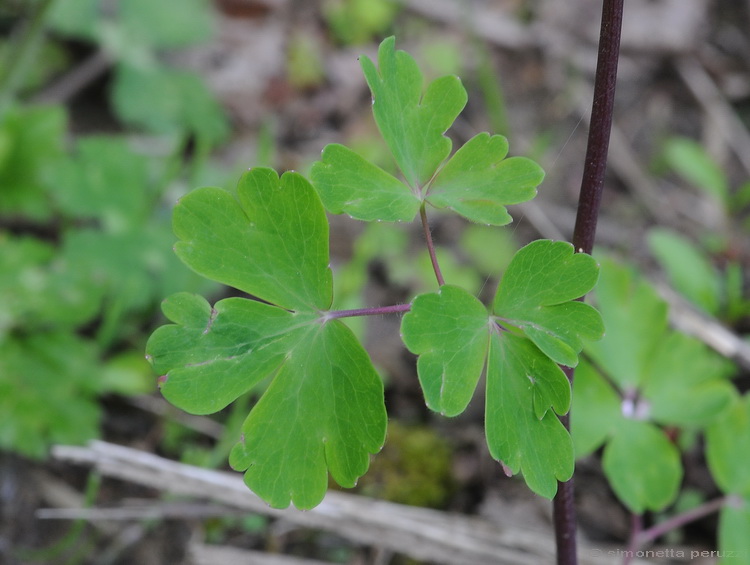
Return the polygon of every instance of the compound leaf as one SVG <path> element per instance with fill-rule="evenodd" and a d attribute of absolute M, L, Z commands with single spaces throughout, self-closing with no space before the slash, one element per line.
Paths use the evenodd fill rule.
<path fill-rule="evenodd" d="M 448 285 L 441 287 L 439 292 L 417 296 L 402 322 L 402 337 L 408 349 L 419 356 L 417 368 L 428 406 L 449 415 L 455 415 L 465 410 L 484 368 L 487 376 L 486 417 L 486 436 L 491 455 L 502 461 L 514 472 L 522 471 L 528 486 L 542 496 L 554 497 L 558 480 L 567 480 L 573 473 L 573 446 L 569 435 L 555 414 L 564 414 L 570 406 L 570 388 L 568 380 L 558 365 L 559 351 L 558 342 L 565 344 L 569 353 L 565 360 L 576 365 L 581 338 L 596 339 L 601 335 L 601 322 L 594 308 L 580 303 L 569 309 L 570 301 L 589 291 L 596 281 L 598 267 L 591 257 L 572 258 L 572 245 L 541 240 L 522 249 L 511 262 L 504 275 L 493 311 L 510 312 L 511 316 L 491 315 L 479 301 L 464 290 Z M 512 326 L 521 327 L 525 333 L 532 325 L 541 332 L 549 332 L 554 336 L 546 341 L 532 330 L 525 335 Z M 560 329 L 563 320 L 576 330 L 568 333 Z M 574 279 L 568 284 L 559 281 L 566 277 Z M 527 293 L 533 298 L 525 302 Z"/>
<path fill-rule="evenodd" d="M 204 188 L 191 192 L 180 200 L 174 210 L 173 228 L 180 241 L 175 246 L 175 251 L 183 262 L 203 276 L 247 292 L 275 305 L 292 310 L 328 309 L 332 300 L 332 277 L 328 262 L 328 225 L 322 205 L 312 186 L 300 174 L 287 172 L 279 179 L 275 171 L 265 168 L 255 168 L 243 175 L 237 189 L 239 200 L 228 192 L 218 188 Z"/>
<path fill-rule="evenodd" d="M 162 392 L 171 402 L 187 411 L 202 414 L 216 412 L 267 378 L 271 382 L 243 425 L 243 437 L 230 454 L 230 464 L 245 472 L 245 483 L 274 507 L 293 505 L 309 509 L 321 501 L 328 485 L 328 471 L 341 486 L 352 486 L 367 469 L 369 457 L 383 446 L 387 421 L 382 382 L 363 348 L 343 322 L 327 318 L 324 311 L 332 301 L 331 274 L 328 264 L 328 226 L 321 202 L 311 185 L 302 176 L 288 172 L 279 179 L 272 169 L 253 169 L 241 178 L 237 198 L 222 189 L 202 188 L 184 197 L 175 209 L 174 228 L 181 241 L 175 246 L 180 258 L 197 272 L 255 295 L 268 303 L 240 298 L 223 299 L 212 307 L 201 297 L 184 292 L 165 300 L 162 310 L 175 323 L 157 329 L 146 346 L 151 365 L 161 373 Z"/>
<path fill-rule="evenodd" d="M 529 488 L 541 496 L 552 498 L 557 491 L 557 481 L 567 481 L 572 475 L 574 467 L 573 448 L 571 438 L 550 406 L 561 415 L 569 409 L 570 389 L 567 379 L 557 364 L 539 352 L 535 345 L 525 338 L 511 334 L 493 331 L 487 365 L 487 381 L 485 425 L 488 446 L 492 456 L 506 464 L 513 472 L 521 471 Z"/>
<path fill-rule="evenodd" d="M 673 331 L 665 336 L 661 341 L 645 371 L 642 395 L 648 401 L 651 418 L 656 422 L 690 428 L 698 428 L 706 425 L 724 411 L 735 397 L 735 389 L 726 378 L 734 371 L 733 364 L 709 349 L 695 339 Z"/>
<path fill-rule="evenodd" d="M 573 404 L 570 418 L 571 434 L 575 448 L 576 458 L 580 458 L 598 449 L 616 430 L 621 418 L 621 402 L 617 393 L 612 387 L 587 361 L 583 360 L 576 369 L 573 387 Z"/>
<path fill-rule="evenodd" d="M 471 139 L 455 153 L 430 183 L 426 200 L 437 208 L 450 208 L 470 220 L 483 224 L 502 225 L 509 224 L 512 220 L 504 205 L 528 201 L 536 195 L 536 188 L 544 178 L 544 172 L 535 162 L 522 157 L 505 158 L 508 150 L 508 142 L 503 136 L 480 133 Z"/>
<path fill-rule="evenodd" d="M 589 255 L 574 252 L 571 244 L 546 240 L 537 240 L 520 249 L 509 265 L 498 288 L 493 304 L 493 312 L 502 322 L 519 328 L 548 356 L 557 363 L 573 367 L 577 364 L 577 357 L 582 347 L 582 339 L 595 340 L 601 337 L 604 330 L 601 318 L 594 308 L 581 302 L 572 302 L 594 288 L 598 277 L 598 267 L 595 260 Z"/>
<path fill-rule="evenodd" d="M 604 471 L 615 493 L 632 512 L 640 514 L 647 510 L 660 511 L 676 498 L 683 474 L 679 450 L 667 437 L 664 432 L 650 423 L 629 419 L 622 419 L 616 433 L 605 448 L 603 458 Z"/>
<path fill-rule="evenodd" d="M 162 307 L 166 316 L 177 324 L 159 327 L 149 340 L 148 353 L 155 370 L 166 376 L 161 385 L 162 395 L 172 403 L 191 413 L 208 414 L 221 410 L 281 366 L 287 354 L 307 333 L 307 326 L 318 318 L 312 313 L 295 313 L 255 301 L 239 298 L 231 298 L 220 301 L 212 308 L 201 296 L 185 293 L 178 293 L 165 300 Z"/>
<path fill-rule="evenodd" d="M 335 214 L 346 213 L 359 220 L 412 221 L 420 207 L 420 199 L 402 182 L 345 146 L 337 144 L 328 144 L 323 152 L 321 159 L 312 166 L 311 178 L 326 209 Z"/>
<path fill-rule="evenodd" d="M 321 501 L 327 488 L 326 466 L 340 486 L 353 487 L 360 476 L 366 472 L 371 454 L 379 451 L 384 442 L 387 418 L 383 401 L 383 386 L 366 353 L 349 329 L 339 321 L 313 326 L 305 332 L 259 402 L 254 408 L 243 426 L 243 442 L 235 446 L 230 455 L 230 463 L 236 470 L 246 470 L 245 483 L 274 507 L 285 507 L 290 501 L 300 508 L 311 508 Z"/>
<path fill-rule="evenodd" d="M 327 487 L 327 469 L 339 484 L 350 488 L 367 469 L 370 454 L 379 451 L 385 439 L 386 415 L 383 400 L 383 385 L 367 354 L 348 328 L 338 321 L 323 322 L 315 312 L 292 313 L 277 307 L 241 298 L 224 299 L 211 308 L 202 297 L 180 292 L 164 302 L 163 310 L 176 324 L 161 327 L 150 338 L 147 351 L 154 368 L 163 373 L 161 389 L 167 400 L 189 412 L 203 414 L 218 411 L 267 377 L 273 380 L 243 425 L 243 440 L 234 447 L 229 461 L 236 470 L 246 470 L 245 480 L 250 488 L 274 507 L 287 507 L 291 502 L 300 508 L 310 508 L 321 502 Z"/>
<path fill-rule="evenodd" d="M 645 367 L 649 364 L 655 349 L 662 340 L 667 327 L 667 305 L 649 284 L 638 278 L 634 272 L 610 259 L 602 258 L 600 278 L 596 290 L 596 305 L 602 316 L 606 329 L 606 335 L 599 341 L 587 344 L 586 351 L 617 385 L 624 389 L 637 388 L 644 380 Z"/>
<path fill-rule="evenodd" d="M 413 57 L 401 50 L 395 50 L 395 37 L 388 37 L 381 43 L 378 53 L 378 67 L 366 56 L 361 56 L 361 66 L 373 96 L 373 114 L 383 137 L 394 156 L 408 184 L 418 190 L 429 181 L 439 166 L 450 154 L 452 143 L 444 134 L 464 107 L 467 100 L 467 94 L 458 77 L 447 76 L 434 80 L 423 93 L 423 76 Z"/>
<path fill-rule="evenodd" d="M 486 360 L 490 322 L 487 310 L 477 299 L 459 287 L 445 285 L 436 293 L 423 294 L 414 299 L 410 312 L 404 316 L 402 324 L 402 338 L 408 349 L 419 356 L 417 366 L 420 381 L 428 408 L 449 416 L 455 416 L 464 411 L 472 397 Z"/>

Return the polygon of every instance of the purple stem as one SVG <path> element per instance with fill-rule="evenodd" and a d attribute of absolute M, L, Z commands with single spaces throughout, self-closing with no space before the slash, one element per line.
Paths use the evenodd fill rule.
<path fill-rule="evenodd" d="M 623 559 L 622 565 L 629 565 L 634 557 L 639 546 L 638 537 L 640 536 L 643 526 L 643 519 L 642 514 L 631 513 L 631 532 L 627 550 Z"/>
<path fill-rule="evenodd" d="M 640 532 L 633 537 L 636 549 L 644 544 L 651 542 L 662 536 L 668 532 L 709 515 L 720 510 L 730 500 L 730 496 L 724 496 L 707 502 L 690 510 L 674 516 L 671 518 Z"/>
<path fill-rule="evenodd" d="M 431 233 L 427 219 L 425 205 L 423 202 L 420 208 L 420 215 L 424 233 L 432 265 L 439 285 L 444 286 L 445 282 L 438 263 L 432 238 Z"/>
<path fill-rule="evenodd" d="M 573 243 L 577 251 L 589 253 L 593 250 L 597 222 L 606 168 L 614 105 L 623 11 L 623 0 L 603 0 L 603 7 L 598 56 L 588 142 L 573 238 Z"/>
<path fill-rule="evenodd" d="M 408 312 L 411 308 L 411 304 L 398 304 L 396 305 L 346 310 L 332 311 L 326 312 L 323 316 L 325 320 L 336 319 L 348 317 L 382 315 L 387 314 Z"/>
<path fill-rule="evenodd" d="M 590 253 L 593 249 L 606 167 L 613 112 L 623 10 L 623 0 L 603 0 L 603 5 L 595 83 L 588 141 L 576 220 L 572 242 L 577 252 Z M 553 506 L 558 565 L 577 565 L 576 530 L 573 480 L 559 483 Z M 573 369 L 564 368 L 567 378 L 573 383 Z M 568 417 L 562 421 L 568 427 Z"/>

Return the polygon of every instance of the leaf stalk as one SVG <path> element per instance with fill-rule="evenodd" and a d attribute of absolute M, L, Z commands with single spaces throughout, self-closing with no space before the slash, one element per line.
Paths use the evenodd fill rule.
<path fill-rule="evenodd" d="M 403 313 L 408 312 L 411 308 L 411 304 L 398 304 L 389 306 L 364 308 L 358 309 L 342 310 L 325 312 L 323 316 L 323 320 L 326 321 L 333 319 L 338 319 L 347 317 L 368 316 L 383 315 L 397 313 Z"/>
<path fill-rule="evenodd" d="M 445 282 L 439 266 L 431 233 L 427 218 L 425 203 L 423 202 L 420 208 L 420 216 L 431 262 L 438 282 L 439 286 L 443 286 Z"/>

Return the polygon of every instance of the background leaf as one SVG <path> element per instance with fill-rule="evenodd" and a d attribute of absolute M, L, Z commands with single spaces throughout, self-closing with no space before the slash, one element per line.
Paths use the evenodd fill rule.
<path fill-rule="evenodd" d="M 669 441 L 664 432 L 649 423 L 624 418 L 618 426 L 617 432 L 605 448 L 603 458 L 603 468 L 612 488 L 618 496 L 633 513 L 640 514 L 647 510 L 660 511 L 676 499 L 683 473 L 679 451 L 674 444 Z"/>
<path fill-rule="evenodd" d="M 637 388 L 644 379 L 644 371 L 666 330 L 667 324 L 667 305 L 646 282 L 636 277 L 634 272 L 610 259 L 600 258 L 601 271 L 595 294 L 595 302 L 604 322 L 606 333 L 601 340 L 587 344 L 586 351 L 616 384 L 624 389 Z"/>
<path fill-rule="evenodd" d="M 650 403 L 650 417 L 656 422 L 681 426 L 687 428 L 702 428 L 724 411 L 736 396 L 735 388 L 726 378 L 735 372 L 733 364 L 709 349 L 697 340 L 673 331 L 661 341 L 646 370 L 642 391 L 643 397 Z"/>
<path fill-rule="evenodd" d="M 674 232 L 664 229 L 654 229 L 649 232 L 648 239 L 649 248 L 665 271 L 672 285 L 690 301 L 710 314 L 718 314 L 721 302 L 721 280 L 717 271 L 705 255 L 700 252 L 696 245 Z"/>
<path fill-rule="evenodd" d="M 573 387 L 573 399 L 570 419 L 571 433 L 577 459 L 591 453 L 600 447 L 616 430 L 621 418 L 621 403 L 619 395 L 612 387 L 584 358 L 576 369 Z"/>
<path fill-rule="evenodd" d="M 732 500 L 722 508 L 719 519 L 718 538 L 719 553 L 721 557 L 718 563 L 722 565 L 747 565 L 750 561 L 750 538 L 747 534 L 750 530 L 750 500 L 746 498 L 740 498 L 736 500 Z"/>
<path fill-rule="evenodd" d="M 710 470 L 716 482 L 723 492 L 750 497 L 750 434 L 750 396 L 746 395 L 739 399 L 712 424 L 706 429 L 706 454 Z"/>
<path fill-rule="evenodd" d="M 702 189 L 724 207 L 726 207 L 729 199 L 729 189 L 726 176 L 721 168 L 699 143 L 687 138 L 675 137 L 668 140 L 664 149 L 664 156 L 668 164 L 681 176 L 697 188 Z"/>

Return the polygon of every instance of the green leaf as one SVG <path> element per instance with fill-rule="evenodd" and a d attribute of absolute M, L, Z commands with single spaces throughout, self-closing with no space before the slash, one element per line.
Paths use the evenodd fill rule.
<path fill-rule="evenodd" d="M 514 472 L 522 471 L 528 487 L 541 496 L 552 498 L 557 490 L 557 481 L 566 481 L 573 475 L 574 457 L 571 438 L 551 407 L 560 415 L 568 410 L 570 399 L 570 388 L 566 377 L 555 363 L 540 353 L 530 341 L 515 335 L 493 331 L 487 365 L 486 417 L 485 422 L 487 441 L 491 455 L 504 463 Z"/>
<path fill-rule="evenodd" d="M 493 457 L 502 461 L 514 472 L 522 472 L 529 487 L 542 496 L 553 497 L 559 480 L 567 480 L 573 473 L 573 447 L 570 437 L 556 415 L 566 413 L 570 404 L 570 385 L 554 358 L 532 341 L 501 326 L 534 324 L 539 328 L 557 328 L 563 318 L 575 330 L 568 334 L 557 332 L 560 343 L 571 343 L 569 362 L 576 364 L 581 337 L 599 337 L 602 326 L 594 309 L 588 306 L 566 309 L 572 300 L 587 292 L 596 281 L 597 266 L 591 257 L 572 258 L 571 245 L 542 241 L 523 248 L 511 262 L 499 287 L 507 289 L 495 305 L 526 317 L 526 321 L 490 315 L 478 300 L 460 288 L 444 285 L 439 292 L 417 296 L 402 322 L 402 337 L 408 349 L 419 356 L 417 368 L 428 406 L 449 415 L 456 415 L 463 411 L 470 400 L 483 368 L 487 373 L 486 422 L 487 442 Z M 528 288 L 533 288 L 533 299 L 512 309 L 514 301 L 523 301 Z M 539 340 L 555 353 L 557 341 Z M 542 286 L 535 287 L 536 280 L 549 276 Z M 571 276 L 569 284 L 551 284 Z"/>
<path fill-rule="evenodd" d="M 0 189 L 2 193 L 0 200 L 0 214 L 16 214 L 38 219 L 46 219 L 50 214 L 47 192 L 48 188 L 44 182 L 45 174 L 63 152 L 63 144 L 67 118 L 64 109 L 58 106 L 36 107 L 19 109 L 11 108 L 0 119 L 0 138 L 3 149 L 0 161 Z"/>
<path fill-rule="evenodd" d="M 673 287 L 693 303 L 711 314 L 717 314 L 720 308 L 721 296 L 721 280 L 715 268 L 704 254 L 693 244 L 681 236 L 671 231 L 664 229 L 650 230 L 648 237 L 648 243 L 651 251 L 666 272 Z"/>
<path fill-rule="evenodd" d="M 648 423 L 624 418 L 618 427 L 617 432 L 605 448 L 603 458 L 603 468 L 610 484 L 617 495 L 632 512 L 640 514 L 647 510 L 659 511 L 675 500 L 678 493 L 682 474 L 679 450 L 666 436 L 663 431 Z"/>
<path fill-rule="evenodd" d="M 0 312 L 0 339 L 8 331 L 14 328 L 30 331 L 47 330 L 52 326 L 63 328 L 71 328 L 95 318 L 99 308 L 100 289 L 89 271 L 79 269 L 63 256 L 56 256 L 54 247 L 32 237 L 10 237 L 0 232 L 0 301 L 4 306 Z"/>
<path fill-rule="evenodd" d="M 504 205 L 530 201 L 536 194 L 536 188 L 544 179 L 544 172 L 535 162 L 522 157 L 505 158 L 508 150 L 508 142 L 503 136 L 480 133 L 471 139 L 457 151 L 439 172 L 429 186 L 426 201 L 438 208 L 450 208 L 470 220 L 483 224 L 504 225 L 513 221 Z"/>
<path fill-rule="evenodd" d="M 717 420 L 706 429 L 706 454 L 710 470 L 716 482 L 723 492 L 750 497 L 750 426 L 750 396 L 746 395 L 741 399 L 734 403 L 729 409 L 725 410 Z"/>
<path fill-rule="evenodd" d="M 101 0 L 79 0 L 75 2 L 55 2 L 51 6 L 45 22 L 57 32 L 66 35 L 82 38 L 91 41 L 96 40 Z"/>
<path fill-rule="evenodd" d="M 616 384 L 624 389 L 637 388 L 645 379 L 645 370 L 663 337 L 667 327 L 667 305 L 650 285 L 636 276 L 632 270 L 609 259 L 602 258 L 600 278 L 595 292 L 596 304 L 606 328 L 606 334 L 601 340 L 587 344 L 586 351 Z"/>
<path fill-rule="evenodd" d="M 367 469 L 370 454 L 378 452 L 384 442 L 387 419 L 383 402 L 383 386 L 366 353 L 349 329 L 339 321 L 325 321 L 315 312 L 292 313 L 277 307 L 241 298 L 220 300 L 212 309 L 202 297 L 181 292 L 164 302 L 164 313 L 177 324 L 160 327 L 150 338 L 147 348 L 149 358 L 155 369 L 162 373 L 162 392 L 169 401 L 190 412 L 202 414 L 218 411 L 269 376 L 273 380 L 243 425 L 243 440 L 234 447 L 229 461 L 236 470 L 246 470 L 245 480 L 250 488 L 274 507 L 286 507 L 291 502 L 300 508 L 310 508 L 321 502 L 327 487 L 327 469 L 340 485 L 350 488 Z"/>
<path fill-rule="evenodd" d="M 471 399 L 485 363 L 489 342 L 489 328 L 490 322 L 487 310 L 477 299 L 459 287 L 443 286 L 437 293 L 423 294 L 414 299 L 410 312 L 403 317 L 402 328 L 403 340 L 408 349 L 419 356 L 417 366 L 420 381 L 428 408 L 448 416 L 454 416 L 463 412 Z"/>
<path fill-rule="evenodd" d="M 367 470 L 371 454 L 379 451 L 384 443 L 387 420 L 383 399 L 383 386 L 366 353 L 349 329 L 342 322 L 334 321 L 310 329 L 301 339 L 243 426 L 244 441 L 233 448 L 229 463 L 237 470 L 246 470 L 245 483 L 274 507 L 286 507 L 290 501 L 300 508 L 311 508 L 321 501 L 327 489 L 326 467 L 340 486 L 351 488 Z"/>
<path fill-rule="evenodd" d="M 412 221 L 420 208 L 420 199 L 403 183 L 382 169 L 371 163 L 347 147 L 337 144 L 328 144 L 324 150 L 321 159 L 312 166 L 311 179 L 317 190 L 326 209 L 335 214 L 346 213 L 359 220 Z"/>
<path fill-rule="evenodd" d="M 119 118 L 126 123 L 160 134 L 175 134 L 182 135 L 194 133 L 200 142 L 210 146 L 218 144 L 228 137 L 229 127 L 224 112 L 201 78 L 194 73 L 162 67 L 121 63 L 117 68 L 112 89 L 112 103 Z"/>
<path fill-rule="evenodd" d="M 686 180 L 716 199 L 722 206 L 726 207 L 729 198 L 727 181 L 726 176 L 719 165 L 710 157 L 701 145 L 690 139 L 677 137 L 669 139 L 663 151 L 668 164 L 680 175 Z"/>
<path fill-rule="evenodd" d="M 412 57 L 403 51 L 396 51 L 394 38 L 382 41 L 379 51 L 379 69 L 366 57 L 362 57 L 362 68 L 373 95 L 373 114 L 382 134 L 406 180 L 406 185 L 391 175 L 345 147 L 336 144 L 327 146 L 320 161 L 313 166 L 312 179 L 327 209 L 334 213 L 346 213 L 361 220 L 412 221 L 424 200 L 438 208 L 449 208 L 473 221 L 485 224 L 504 225 L 512 220 L 504 206 L 532 199 L 544 176 L 542 169 L 532 161 L 521 157 L 506 158 L 509 143 L 503 136 L 481 133 L 472 138 L 449 159 L 452 143 L 444 134 L 466 103 L 466 93 L 457 76 L 446 76 L 432 82 L 423 95 L 423 76 Z"/>
<path fill-rule="evenodd" d="M 734 365 L 696 340 L 676 332 L 668 335 L 661 341 L 645 372 L 642 394 L 650 406 L 650 417 L 656 422 L 690 428 L 702 428 L 722 413 L 735 397 L 735 389 L 726 378 L 734 372 Z"/>
<path fill-rule="evenodd" d="M 297 314 L 263 303 L 240 298 L 231 298 L 217 302 L 213 308 L 202 297 L 186 293 L 178 293 L 165 300 L 162 306 L 165 315 L 177 324 L 164 326 L 154 332 L 149 350 L 150 359 L 156 371 L 167 375 L 167 379 L 161 386 L 162 393 L 167 400 L 191 413 L 207 414 L 219 411 L 280 367 L 285 361 L 285 357 L 308 332 L 306 328 L 318 318 L 314 313 Z"/>
<path fill-rule="evenodd" d="M 361 56 L 361 66 L 373 96 L 373 112 L 380 131 L 394 156 L 407 182 L 413 189 L 418 190 L 429 181 L 439 166 L 450 155 L 452 143 L 444 134 L 464 107 L 467 100 L 467 94 L 457 76 L 447 76 L 434 80 L 423 93 L 423 76 L 415 61 L 408 53 L 395 49 L 395 37 L 389 37 L 381 43 L 378 53 L 378 69 L 367 56 Z"/>
<path fill-rule="evenodd" d="M 149 178 L 149 163 L 145 156 L 133 152 L 123 139 L 103 136 L 91 136 L 78 140 L 75 154 L 59 161 L 53 170 L 47 173 L 47 183 L 54 188 L 52 195 L 63 212 L 73 218 L 95 218 L 101 220 L 105 231 L 123 231 L 125 227 L 133 226 L 141 229 L 150 211 Z"/>
<path fill-rule="evenodd" d="M 182 199 L 174 210 L 174 229 L 180 240 L 175 249 L 182 259 L 197 272 L 250 293 L 269 303 L 239 298 L 222 299 L 212 307 L 201 297 L 183 292 L 164 302 L 164 313 L 175 323 L 156 330 L 146 346 L 149 359 L 161 376 L 163 396 L 181 408 L 200 414 L 218 411 L 268 378 L 270 383 L 244 423 L 242 441 L 233 448 L 229 463 L 245 473 L 246 484 L 275 508 L 294 504 L 300 508 L 311 508 L 321 501 L 328 485 L 328 472 L 342 486 L 351 487 L 367 468 L 370 456 L 383 446 L 387 424 L 382 382 L 363 348 L 346 325 L 322 312 L 331 304 L 332 293 L 328 251 L 328 226 L 321 202 L 311 185 L 297 173 L 286 173 L 280 179 L 273 170 L 257 168 L 245 174 L 238 185 L 238 198 L 218 188 L 198 189 Z"/>
<path fill-rule="evenodd" d="M 0 340 L 0 448 L 13 450 L 30 457 L 39 458 L 45 456 L 49 445 L 56 443 L 71 443 L 80 444 L 99 436 L 99 423 L 100 411 L 96 396 L 102 389 L 96 359 L 96 350 L 91 343 L 78 338 L 66 331 L 36 333 L 25 337 L 15 336 Z"/>
<path fill-rule="evenodd" d="M 621 413 L 621 402 L 617 393 L 587 361 L 583 360 L 576 369 L 573 387 L 573 402 L 570 418 L 571 434 L 575 448 L 576 458 L 584 457 L 599 448 L 609 437 L 615 433 L 622 418 Z"/>
<path fill-rule="evenodd" d="M 179 48 L 208 40 L 212 34 L 215 22 L 214 13 L 209 2 L 205 0 L 163 0 L 156 2 L 149 0 L 120 0 L 118 15 L 126 36 L 132 42 L 146 44 L 155 48 Z"/>
<path fill-rule="evenodd" d="M 332 277 L 328 262 L 328 224 L 321 203 L 312 187 L 301 175 L 287 172 L 280 179 L 272 169 L 256 168 L 244 174 L 237 189 L 239 200 L 220 188 L 202 188 L 183 197 L 174 209 L 173 228 L 180 240 L 175 247 L 176 254 L 190 267 L 201 275 L 247 292 L 275 305 L 292 310 L 328 309 L 332 300 Z"/>
<path fill-rule="evenodd" d="M 516 254 L 504 274 L 493 302 L 493 312 L 501 323 L 519 328 L 547 355 L 558 363 L 573 367 L 577 364 L 577 357 L 582 347 L 582 339 L 595 340 L 601 337 L 604 330 L 600 316 L 592 307 L 581 302 L 570 302 L 589 292 L 596 283 L 598 276 L 598 266 L 591 256 L 574 252 L 572 245 L 564 242 L 538 240 L 527 245 Z"/>
<path fill-rule="evenodd" d="M 750 565 L 750 537 L 748 533 L 750 529 L 750 500 L 746 498 L 735 498 L 726 503 L 720 513 L 718 533 L 718 548 L 720 557 L 719 565 Z"/>

